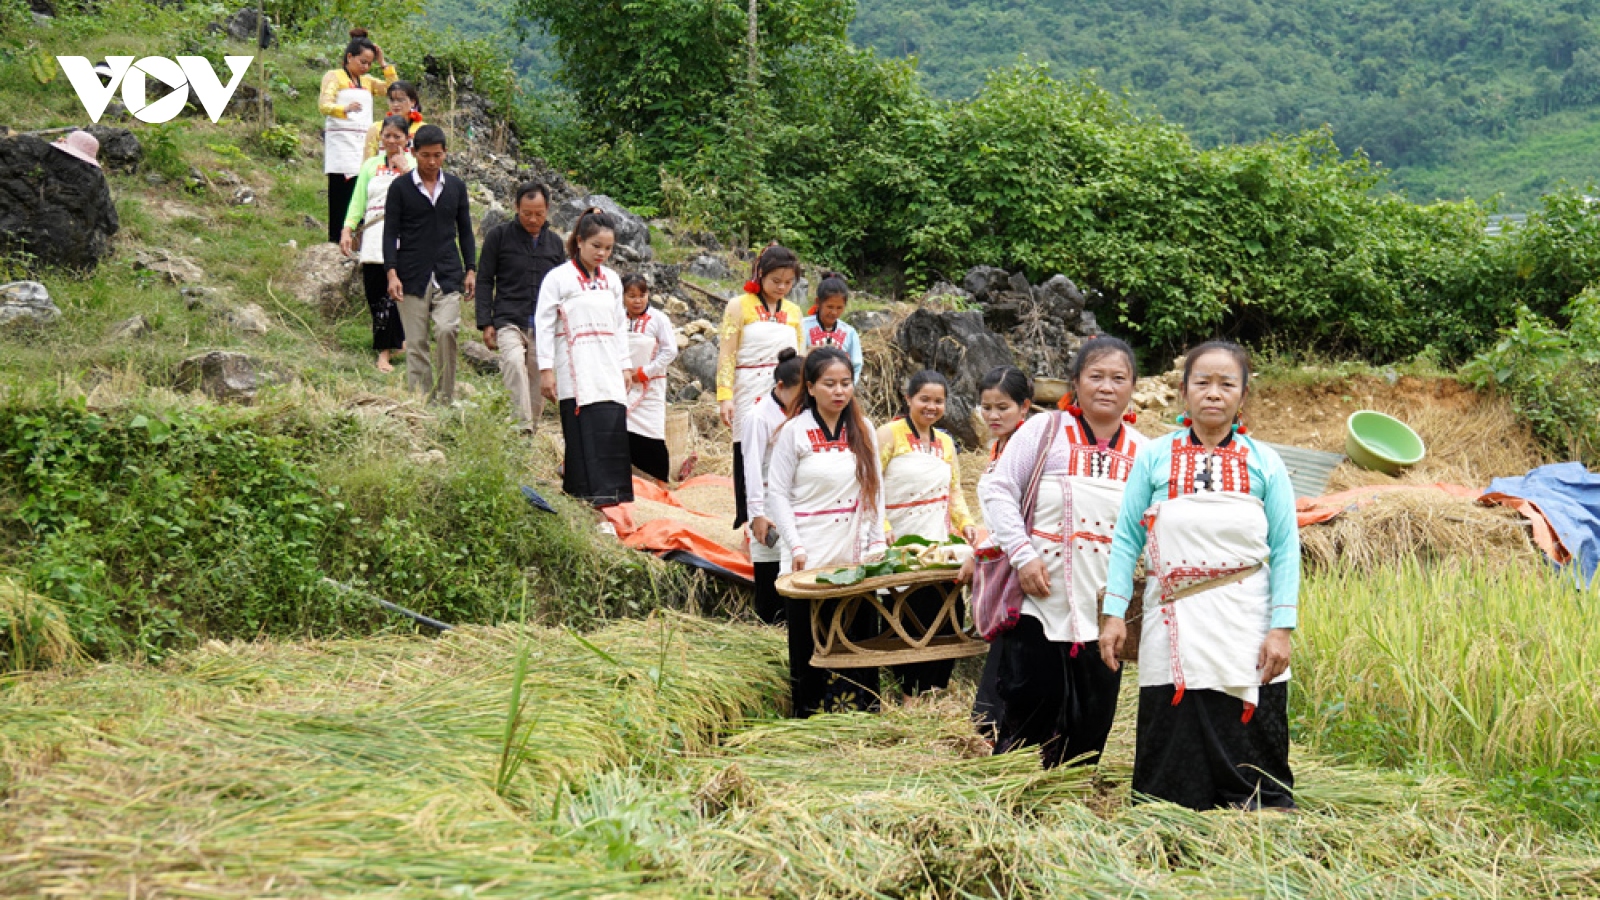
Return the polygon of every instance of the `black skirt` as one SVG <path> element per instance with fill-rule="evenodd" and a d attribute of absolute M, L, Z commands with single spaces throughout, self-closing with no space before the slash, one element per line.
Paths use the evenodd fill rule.
<path fill-rule="evenodd" d="M 559 407 L 565 445 L 563 488 L 565 493 L 587 501 L 598 508 L 633 501 L 630 452 L 626 424 L 626 406 L 615 402 L 601 402 L 585 405 L 580 410 L 573 399 L 560 400 Z"/>
<path fill-rule="evenodd" d="M 1293 776 L 1288 763 L 1289 737 L 1287 710 L 1287 682 L 1261 686 L 1257 707 L 1245 723 L 1243 701 L 1217 690 L 1187 690 L 1178 705 L 1173 705 L 1174 686 L 1145 687 L 1140 690 L 1135 758 L 1132 785 L 1136 800 L 1148 798 L 1168 801 L 1196 810 L 1223 808 L 1293 808 Z"/>
<path fill-rule="evenodd" d="M 810 661 L 814 651 L 811 623 L 811 599 L 785 598 L 793 717 L 807 718 L 820 712 L 878 711 L 880 686 L 878 668 L 857 668 L 833 670 L 813 666 Z M 859 609 L 847 632 L 854 641 L 871 637 L 878 629 L 877 617 Z M 833 614 L 826 604 L 841 601 L 826 601 L 821 614 L 825 619 Z"/>
<path fill-rule="evenodd" d="M 1083 765 L 1097 764 L 1114 721 L 1122 672 L 1108 668 L 1099 655 L 1098 641 L 1075 645 L 1049 640 L 1039 619 L 1023 614 L 1016 626 L 996 639 L 989 653 L 1000 655 L 996 665 L 996 688 L 1001 702 L 995 753 L 1038 746 L 1046 769 L 1082 758 Z"/>
<path fill-rule="evenodd" d="M 642 472 L 658 480 L 664 485 L 670 480 L 670 460 L 668 448 L 665 440 L 645 437 L 630 431 L 628 436 L 631 464 Z"/>
<path fill-rule="evenodd" d="M 329 242 L 337 244 L 340 240 L 349 205 L 353 197 L 357 176 L 349 176 L 337 173 L 328 173 L 328 224 Z"/>
<path fill-rule="evenodd" d="M 373 324 L 373 351 L 401 350 L 404 343 L 404 333 L 397 305 L 388 292 L 387 272 L 383 264 L 363 264 L 362 269 L 364 289 Z"/>

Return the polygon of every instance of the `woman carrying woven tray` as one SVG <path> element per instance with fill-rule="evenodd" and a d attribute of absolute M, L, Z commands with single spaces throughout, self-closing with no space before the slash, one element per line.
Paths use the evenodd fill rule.
<path fill-rule="evenodd" d="M 1299 550 L 1293 491 L 1285 466 L 1274 451 L 1250 437 L 1241 422 L 1251 366 L 1247 352 L 1231 342 L 1209 342 L 1191 350 L 1184 363 L 1183 394 L 1188 427 L 1153 442 L 1137 457 L 1117 523 L 1099 647 L 1109 667 L 1126 637 L 1123 617 L 1132 589 L 1134 561 L 1144 551 L 1147 573 L 1139 670 L 1140 690 L 1133 792 L 1195 809 L 1293 807 L 1286 704 L 1291 632 L 1297 621 Z"/>
<path fill-rule="evenodd" d="M 978 482 L 980 496 L 985 482 L 992 479 L 994 470 L 1009 440 L 1028 418 L 1032 410 L 1033 384 L 1025 373 L 1013 366 L 996 366 L 979 380 L 979 411 L 992 441 L 989 453 L 989 462 Z M 972 717 L 980 733 L 992 743 L 996 742 L 1002 704 L 998 692 L 999 653 L 987 653 L 984 667 L 977 687 Z M 960 580 L 964 583 L 971 581 L 974 562 L 969 559 L 963 568 Z"/>
<path fill-rule="evenodd" d="M 976 539 L 976 528 L 965 501 L 953 438 L 934 424 L 944 418 L 949 387 L 944 375 L 925 369 L 910 377 L 905 395 L 907 414 L 882 426 L 876 433 L 882 467 L 884 500 L 889 534 L 893 540 L 915 535 L 931 543 L 946 543 L 954 533 L 971 545 Z M 908 697 L 947 688 L 955 660 L 938 660 L 891 667 Z M 925 587 L 912 594 L 906 601 L 922 625 L 931 627 L 945 600 L 939 587 Z M 940 633 L 952 633 L 957 623 L 950 623 Z"/>
<path fill-rule="evenodd" d="M 817 348 L 805 357 L 802 379 L 804 405 L 774 436 L 764 502 L 766 515 L 779 530 L 791 571 L 850 565 L 882 556 L 885 550 L 883 498 L 874 430 L 853 398 L 854 386 L 850 358 L 838 348 Z M 786 602 L 794 715 L 804 717 L 820 711 L 874 708 L 878 686 L 877 669 L 853 670 L 850 676 L 812 666 L 811 600 L 791 598 Z M 857 617 L 856 627 L 867 631 L 852 638 L 869 637 L 871 624 Z"/>
<path fill-rule="evenodd" d="M 1136 376 L 1134 351 L 1120 339 L 1102 336 L 1083 344 L 1070 375 L 1076 402 L 1066 411 L 1033 417 L 1017 431 L 978 494 L 997 545 L 1008 555 L 1025 594 L 1018 622 L 994 641 L 990 652 L 997 655 L 997 689 L 1002 702 L 996 753 L 1038 745 L 1046 768 L 1082 758 L 1087 765 L 1097 762 L 1114 719 L 1121 675 L 1100 660 L 1098 602 L 1106 581 L 1110 547 L 1126 481 L 1134 467 L 1134 456 L 1146 439 L 1125 420 Z M 1046 453 L 1033 510 L 1021 509 L 1040 452 Z"/>

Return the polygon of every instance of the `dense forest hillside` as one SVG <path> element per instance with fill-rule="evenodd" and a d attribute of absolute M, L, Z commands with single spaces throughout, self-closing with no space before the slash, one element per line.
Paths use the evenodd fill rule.
<path fill-rule="evenodd" d="M 1331 126 L 1340 148 L 1361 148 L 1395 174 L 1390 183 L 1419 200 L 1505 195 L 1506 208 L 1525 208 L 1562 180 L 1578 186 L 1600 175 L 1591 138 L 1600 132 L 1600 31 L 1595 0 L 1471 0 L 1467 3 L 1307 0 L 1094 0 L 1070 4 L 1055 0 L 859 0 L 850 38 L 887 56 L 915 56 L 924 84 L 937 96 L 960 98 L 975 93 L 990 70 L 1012 65 L 1022 56 L 1049 63 L 1060 74 L 1092 68 L 1102 86 L 1130 92 L 1134 103 L 1180 124 L 1204 146 Z M 506 22 L 505 7 L 478 0 L 445 0 L 428 6 L 431 20 L 489 37 L 509 52 L 530 87 L 546 90 L 557 62 L 548 38 L 535 27 L 523 39 Z"/>
<path fill-rule="evenodd" d="M 1518 160 L 1516 150 L 1531 143 L 1561 145 L 1561 135 L 1590 128 L 1600 114 L 1600 42 L 1594 0 L 1493 0 L 1393 2 L 1388 0 L 1052 0 L 860 0 L 851 37 L 888 55 L 915 55 L 928 88 L 945 97 L 968 96 L 977 90 L 989 69 L 1013 64 L 1021 53 L 1061 70 L 1096 69 L 1102 86 L 1131 91 L 1137 103 L 1157 109 L 1204 144 L 1244 141 L 1331 124 L 1342 149 L 1361 148 L 1399 174 L 1399 182 L 1420 199 L 1505 192 L 1514 203 L 1526 203 L 1560 177 L 1581 182 L 1596 172 L 1594 154 L 1542 154 Z"/>

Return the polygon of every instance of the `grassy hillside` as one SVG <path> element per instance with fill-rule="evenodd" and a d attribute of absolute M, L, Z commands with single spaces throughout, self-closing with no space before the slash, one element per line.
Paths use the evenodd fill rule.
<path fill-rule="evenodd" d="M 1131 91 L 1138 104 L 1157 110 L 1206 144 L 1244 141 L 1331 124 L 1342 149 L 1363 149 L 1400 175 L 1400 184 L 1419 196 L 1481 197 L 1503 190 L 1513 205 L 1526 206 L 1553 176 L 1596 175 L 1594 154 L 1535 155 L 1531 132 L 1552 133 L 1540 151 L 1558 150 L 1578 123 L 1547 117 L 1559 111 L 1593 111 L 1600 98 L 1600 46 L 1592 0 L 1543 0 L 1514 4 L 1477 0 L 1471 3 L 1309 0 L 1205 0 L 1063 3 L 1046 0 L 859 0 L 852 40 L 890 55 L 915 55 L 924 78 L 936 93 L 952 97 L 975 93 L 988 70 L 1013 64 L 1022 53 L 1064 72 L 1093 68 L 1104 86 Z M 1514 178 L 1494 171 L 1505 148 L 1522 148 L 1531 164 Z"/>

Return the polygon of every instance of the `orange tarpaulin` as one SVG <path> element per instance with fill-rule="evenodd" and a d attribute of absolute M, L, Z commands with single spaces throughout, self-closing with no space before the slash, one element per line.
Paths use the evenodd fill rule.
<path fill-rule="evenodd" d="M 729 549 L 683 520 L 662 518 L 638 524 L 633 521 L 633 504 L 621 504 L 601 510 L 617 531 L 620 541 L 627 547 L 662 554 L 678 550 L 690 553 L 747 580 L 753 580 L 753 566 L 747 554 Z M 696 510 L 682 502 L 675 493 L 651 481 L 634 476 L 633 483 L 634 497 L 680 508 L 705 519 L 708 527 L 719 527 L 720 518 Z M 704 475 L 679 484 L 679 489 L 704 486 L 725 487 L 731 493 L 733 489 L 732 479 L 724 476 Z"/>
<path fill-rule="evenodd" d="M 1302 528 L 1331 520 L 1343 513 L 1373 503 L 1380 494 L 1397 491 L 1438 491 L 1487 505 L 1501 505 L 1516 510 L 1530 522 L 1534 543 L 1558 564 L 1570 560 L 1570 554 L 1560 541 L 1546 517 L 1532 501 L 1503 494 L 1489 494 L 1481 490 L 1455 484 L 1435 483 L 1423 485 L 1379 485 L 1356 488 L 1316 498 L 1300 498 L 1296 503 L 1298 525 Z"/>

